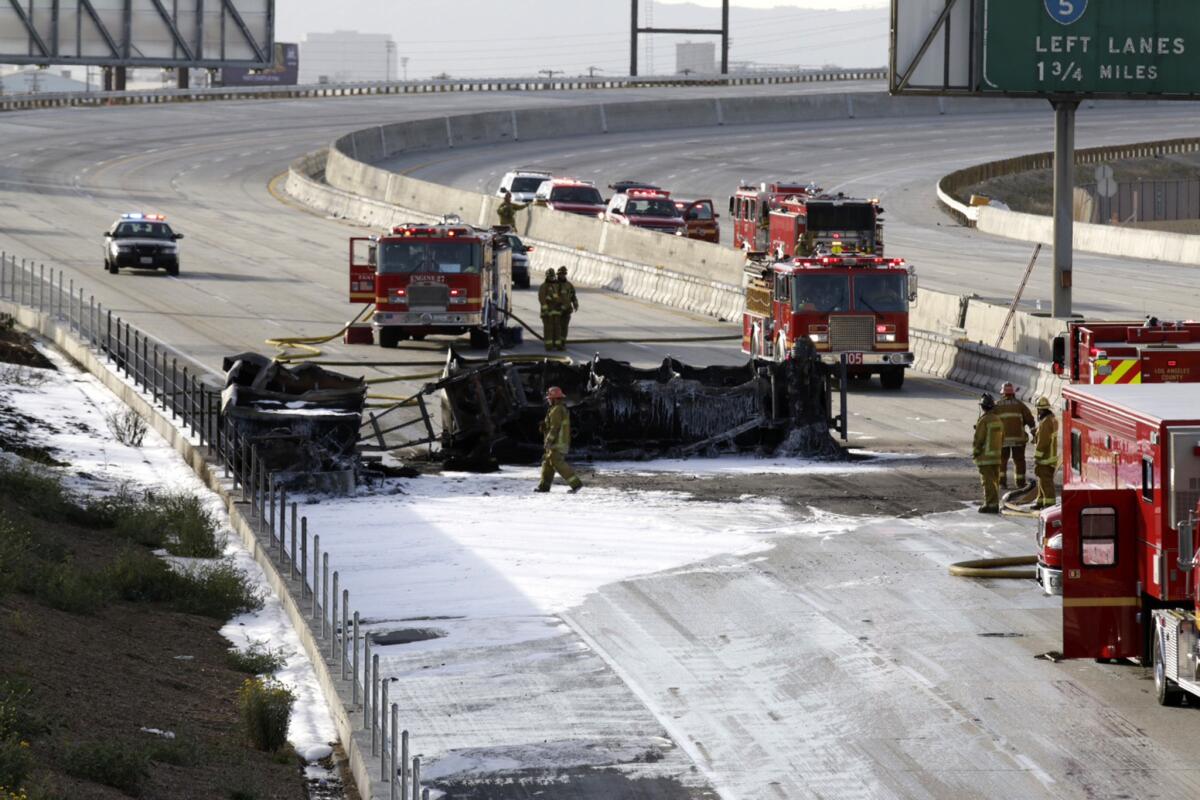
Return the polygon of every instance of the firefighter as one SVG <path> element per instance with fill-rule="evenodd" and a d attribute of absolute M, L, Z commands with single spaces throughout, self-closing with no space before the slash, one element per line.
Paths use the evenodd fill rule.
<path fill-rule="evenodd" d="M 1009 381 L 1001 386 L 1002 397 L 996 404 L 996 410 L 1004 425 L 1004 441 L 999 473 L 999 489 L 1007 488 L 1008 463 L 1011 457 L 1014 467 L 1015 486 L 1019 489 L 1026 485 L 1026 444 L 1032 439 L 1036 425 L 1033 415 L 1028 406 L 1016 397 L 1015 386 Z"/>
<path fill-rule="evenodd" d="M 559 350 L 565 350 L 571 317 L 574 312 L 578 311 L 579 305 L 575 288 L 568 278 L 568 272 L 565 265 L 558 268 L 557 279 L 559 286 L 559 300 L 561 308 Z"/>
<path fill-rule="evenodd" d="M 540 312 L 543 323 L 543 342 L 547 351 L 557 349 L 561 324 L 561 304 L 559 298 L 559 287 L 555 270 L 551 268 L 546 270 L 544 282 L 539 289 L 538 296 L 540 307 Z"/>
<path fill-rule="evenodd" d="M 541 468 L 540 481 L 535 491 L 540 492 L 549 492 L 556 472 L 566 480 L 572 493 L 578 492 L 582 487 L 582 482 L 565 459 L 570 447 L 570 414 L 564 402 L 565 396 L 561 388 L 552 385 L 547 391 L 546 399 L 549 405 L 548 413 L 539 428 L 544 438 L 544 455 Z"/>
<path fill-rule="evenodd" d="M 984 393 L 980 400 L 981 415 L 975 425 L 973 445 L 973 459 L 979 471 L 984 493 L 984 503 L 978 509 L 980 513 L 999 514 L 999 483 L 1001 459 L 1004 437 L 1004 424 L 997 413 L 995 400 L 990 394 Z"/>
<path fill-rule="evenodd" d="M 1036 401 L 1038 420 L 1036 432 L 1034 457 L 1038 491 L 1035 508 L 1046 508 L 1056 504 L 1056 494 L 1054 480 L 1059 461 L 1058 438 L 1058 422 L 1052 410 L 1049 399 L 1043 396 Z"/>
<path fill-rule="evenodd" d="M 515 231 L 516 227 L 515 217 L 517 211 L 527 208 L 529 204 L 517 204 L 512 201 L 511 192 L 505 190 L 503 198 L 497 209 L 499 224 Z"/>

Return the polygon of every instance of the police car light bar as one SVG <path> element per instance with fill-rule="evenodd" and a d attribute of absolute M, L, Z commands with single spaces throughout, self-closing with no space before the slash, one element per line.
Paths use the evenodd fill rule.
<path fill-rule="evenodd" d="M 665 190 L 639 189 L 631 189 L 626 193 L 631 198 L 661 198 L 665 199 L 670 197 L 670 193 Z"/>
<path fill-rule="evenodd" d="M 122 220 L 131 220 L 160 221 L 165 221 L 166 217 L 161 214 L 146 214 L 139 212 L 131 212 L 120 215 Z"/>

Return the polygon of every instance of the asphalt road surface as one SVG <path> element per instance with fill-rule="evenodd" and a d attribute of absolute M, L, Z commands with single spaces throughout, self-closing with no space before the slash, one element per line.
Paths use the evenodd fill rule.
<path fill-rule="evenodd" d="M 1198 722 L 1192 709 L 1159 709 L 1141 668 L 1087 663 L 1052 664 L 1032 656 L 1059 647 L 1057 605 L 1022 582 L 967 582 L 946 577 L 945 563 L 986 553 L 1013 554 L 1031 550 L 1030 525 L 1007 520 L 981 526 L 972 511 L 897 520 L 891 508 L 840 535 L 781 537 L 765 559 L 727 559 L 608 586 L 567 619 L 725 797 L 1189 797 L 1200 790 L 1191 743 Z M 347 224 L 312 215 L 276 198 L 267 186 L 292 158 L 326 143 L 337 134 L 370 124 L 484 109 L 598 101 L 594 93 L 361 98 L 25 112 L 0 115 L 0 250 L 63 267 L 108 307 L 209 366 L 274 336 L 330 333 L 355 313 L 345 300 Z M 801 177 L 858 194 L 880 195 L 889 211 L 888 247 L 917 263 L 926 286 L 1002 297 L 1017 281 L 1030 248 L 956 228 L 931 201 L 935 178 L 961 165 L 1049 147 L 1051 115 L 1045 112 L 654 133 L 456 151 L 455 161 L 430 163 L 413 174 L 486 189 L 505 168 L 537 152 L 600 180 L 632 176 L 661 181 L 683 195 L 725 196 L 739 178 Z M 971 482 L 965 458 L 975 393 L 919 375 L 896 394 L 869 387 L 853 394 L 852 444 L 955 464 L 961 481 Z M 1098 313 L 1195 316 L 1197 287 L 1194 268 L 1079 256 L 1076 277 L 1079 306 Z M 162 211 L 185 238 L 181 276 L 102 272 L 101 233 L 118 213 L 129 210 Z M 572 329 L 579 337 L 729 332 L 729 325 L 630 299 L 587 290 Z M 1081 111 L 1079 146 L 1184 135 L 1194 130 L 1195 113 L 1181 105 Z M 368 363 L 427 354 L 332 344 L 329 356 L 362 361 L 371 375 L 405 371 Z M 694 363 L 733 363 L 741 358 L 733 342 L 671 347 L 671 354 Z M 631 344 L 603 348 L 606 355 L 652 364 L 665 350 Z M 618 100 L 713 94 L 712 89 L 612 93 Z M 561 713 L 580 712 L 579 731 L 587 735 L 586 703 L 566 699 Z M 833 491 L 811 504 L 834 513 L 844 510 Z M 761 495 L 797 477 L 776 476 L 761 480 Z M 534 317 L 530 294 L 523 293 L 517 309 Z M 591 348 L 573 347 L 571 356 L 590 357 Z"/>

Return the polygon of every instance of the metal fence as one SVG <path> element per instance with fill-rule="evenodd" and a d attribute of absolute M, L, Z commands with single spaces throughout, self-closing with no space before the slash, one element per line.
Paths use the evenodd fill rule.
<path fill-rule="evenodd" d="M 1116 193 L 1110 196 L 1099 193 L 1095 184 L 1082 186 L 1092 198 L 1092 209 L 1091 221 L 1101 224 L 1123 224 L 1134 222 L 1195 220 L 1200 219 L 1200 180 L 1150 180 L 1131 182 L 1121 182 L 1116 185 Z"/>
<path fill-rule="evenodd" d="M 420 757 L 409 757 L 409 732 L 399 728 L 399 704 L 388 702 L 388 684 L 396 679 L 381 679 L 378 654 L 371 652 L 371 639 L 362 631 L 359 611 L 352 611 L 349 589 L 341 588 L 339 572 L 332 567 L 329 550 L 321 551 L 320 538 L 315 532 L 310 539 L 308 521 L 264 462 L 257 446 L 237 430 L 221 409 L 220 376 L 129 323 L 56 269 L 0 252 L 0 298 L 46 314 L 106 360 L 197 444 L 211 466 L 220 468 L 243 505 L 243 516 L 256 532 L 258 541 L 307 619 L 332 677 L 346 682 L 351 706 L 362 715 L 361 729 L 370 733 L 371 757 L 379 757 L 379 779 L 389 785 L 389 798 L 420 800 Z M 363 796 L 371 797 L 373 787 L 358 787 Z"/>
<path fill-rule="evenodd" d="M 535 77 L 459 79 L 416 81 L 372 82 L 261 87 L 232 87 L 200 89 L 172 89 L 136 91 L 46 93 L 34 95 L 0 95 L 0 111 L 73 106 L 135 105 L 186 102 L 340 97 L 391 94 L 422 94 L 451 92 L 524 91 L 560 91 L 689 86 L 723 86 L 789 84 L 840 81 L 884 81 L 888 75 L 885 68 L 869 69 L 816 70 L 734 74 L 721 76 L 565 77 L 552 80 Z"/>

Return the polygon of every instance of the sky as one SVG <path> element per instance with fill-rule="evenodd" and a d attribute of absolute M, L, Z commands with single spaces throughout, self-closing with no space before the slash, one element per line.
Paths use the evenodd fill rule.
<path fill-rule="evenodd" d="M 306 33 L 345 30 L 390 34 L 397 41 L 396 55 L 407 60 L 408 78 L 424 78 L 443 73 L 456 77 L 493 77 L 530 76 L 547 69 L 575 75 L 594 67 L 603 75 L 628 74 L 629 4 L 623 0 L 596 3 L 585 0 L 523 0 L 501 4 L 491 0 L 442 0 L 436 4 L 391 0 L 276 0 L 277 41 L 302 41 Z M 781 65 L 864 67 L 882 67 L 887 61 L 888 12 L 882 0 L 737 0 L 731 14 L 732 60 Z M 654 26 L 707 27 L 719 25 L 719 0 L 701 0 L 707 7 L 691 2 L 640 1 L 644 20 L 652 12 Z M 663 36 L 643 37 L 640 57 L 642 74 L 675 74 L 675 42 L 702 37 Z M 414 8 L 437 9 L 436 13 L 405 14 Z"/>

